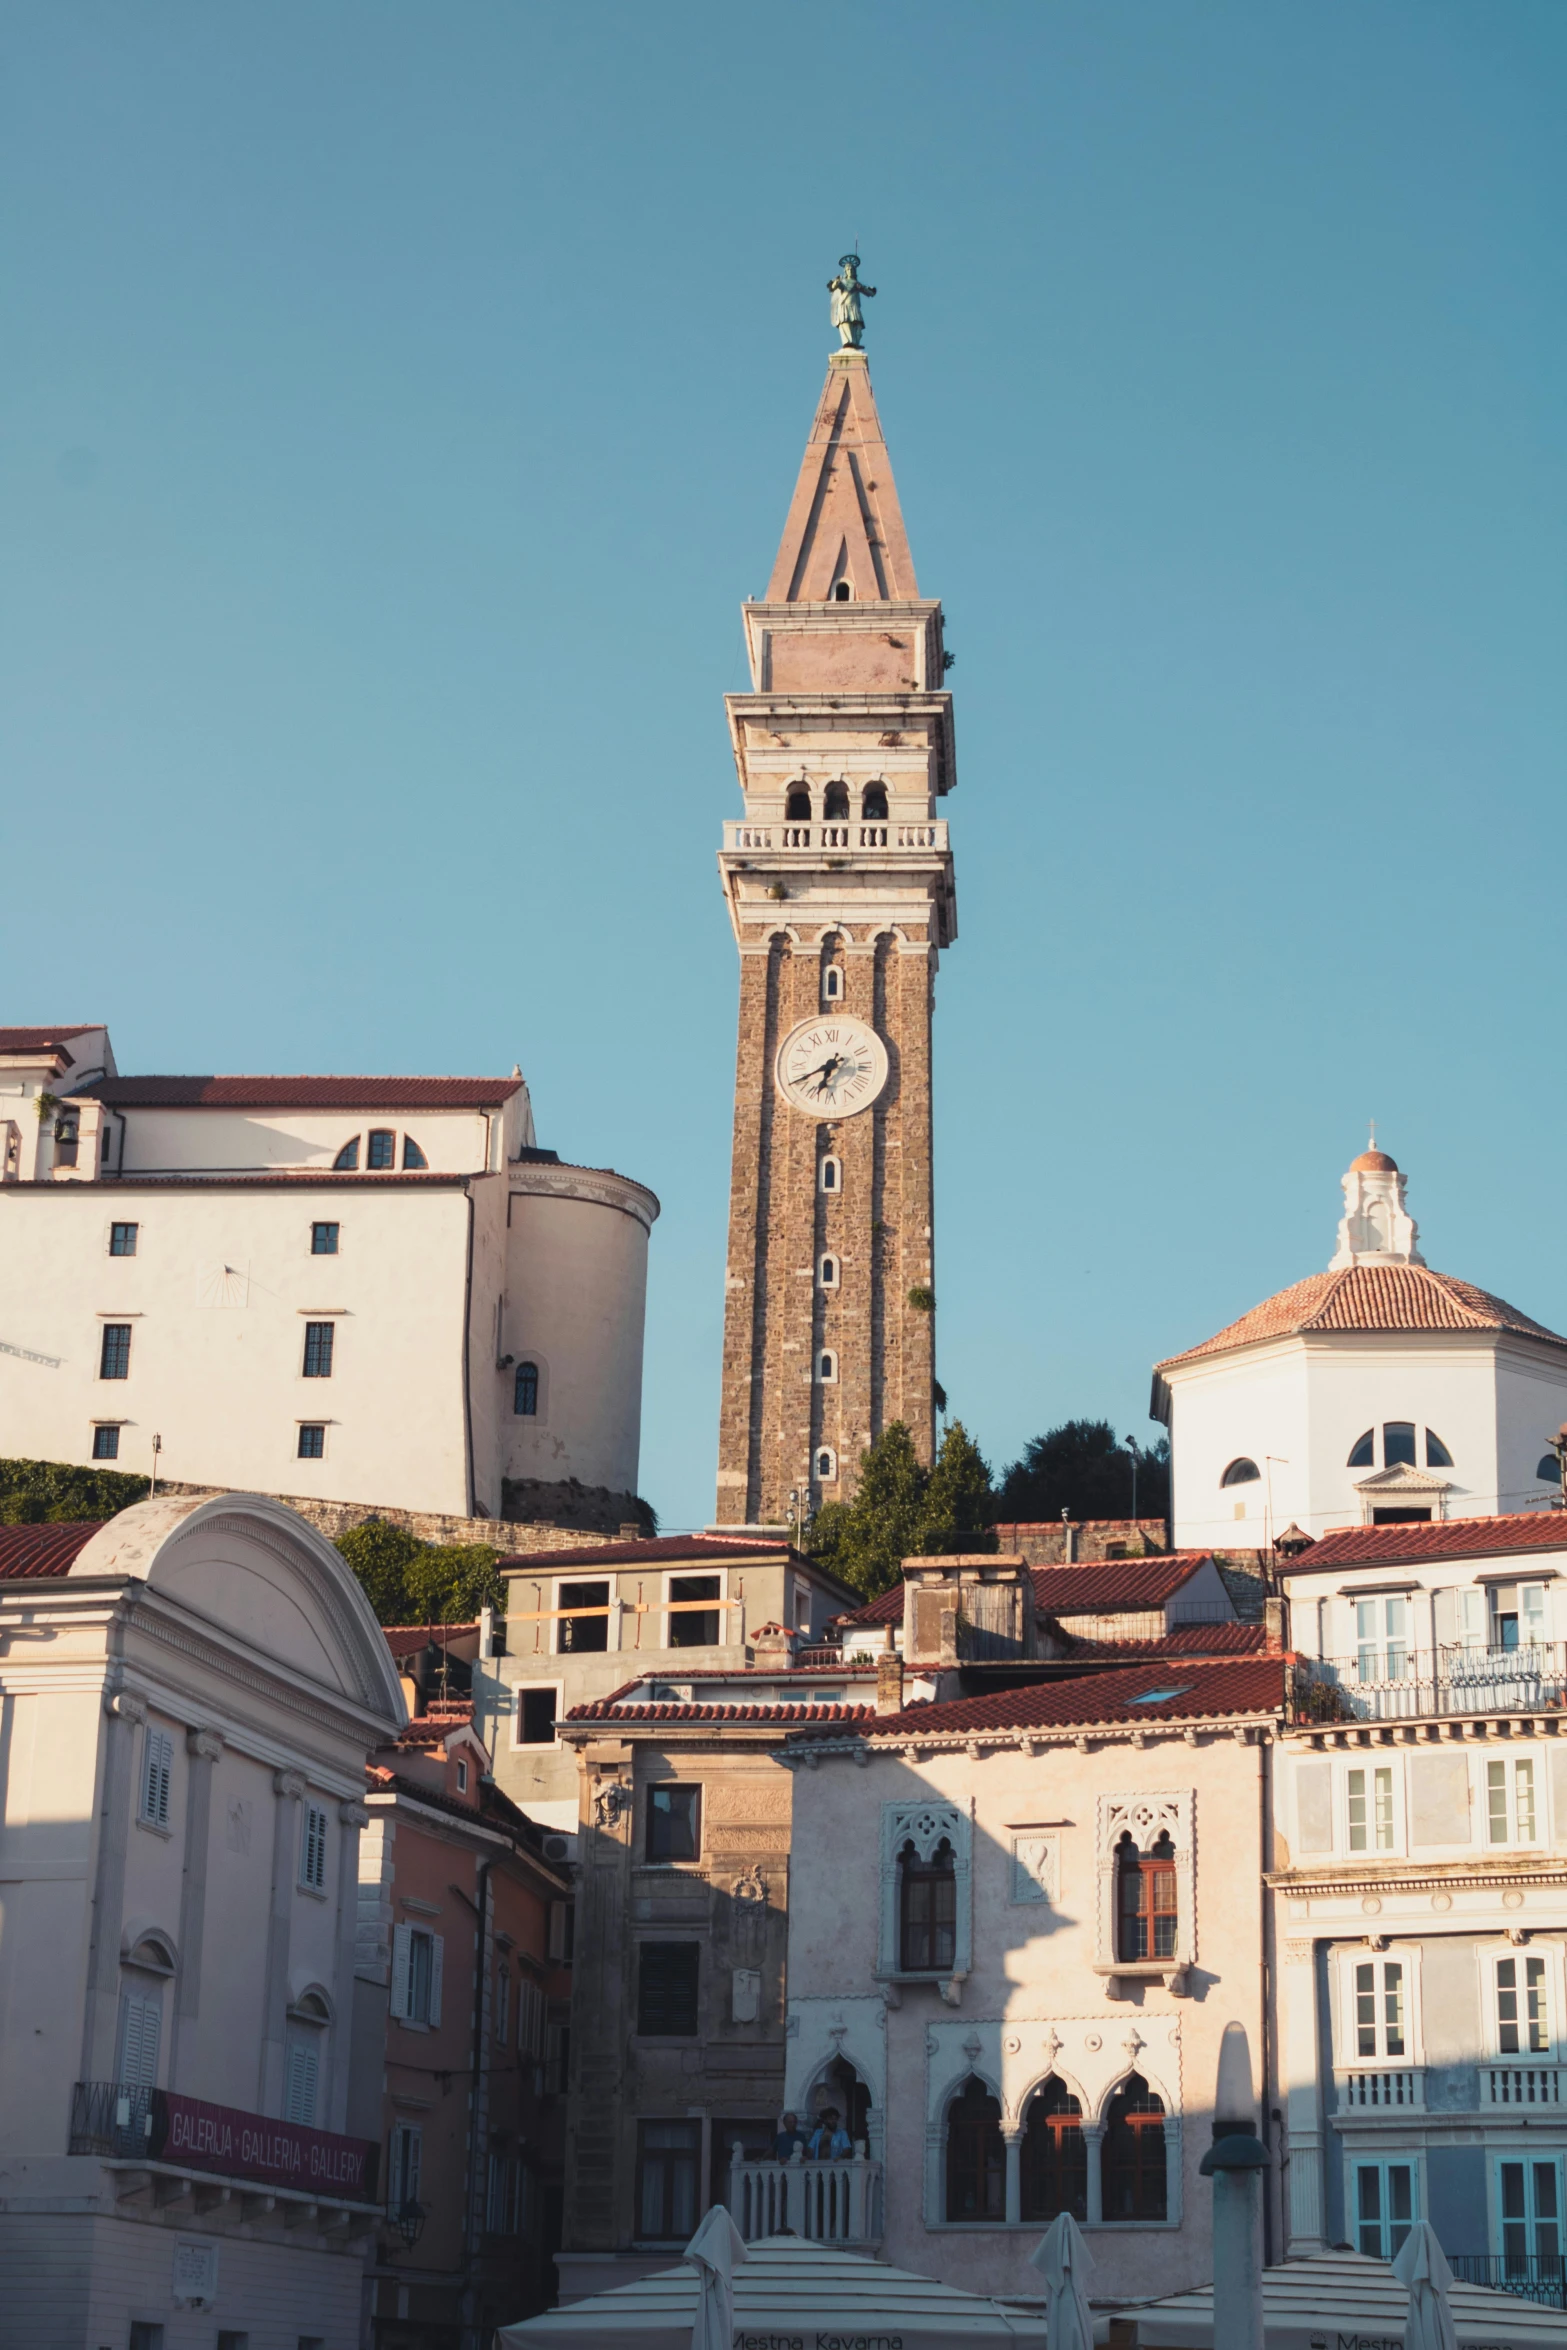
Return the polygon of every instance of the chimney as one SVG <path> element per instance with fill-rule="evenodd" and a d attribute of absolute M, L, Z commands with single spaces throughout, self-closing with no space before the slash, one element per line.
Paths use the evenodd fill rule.
<path fill-rule="evenodd" d="M 1280 1597 L 1267 1597 L 1263 1604 L 1263 1618 L 1265 1630 L 1265 1650 L 1271 1654 L 1281 1654 L 1287 1646 L 1287 1603 Z"/>
<path fill-rule="evenodd" d="M 773 1671 L 787 1670 L 794 1662 L 795 1638 L 781 1622 L 771 1621 L 759 1627 L 753 1637 L 754 1660 L 758 1669 Z"/>
<path fill-rule="evenodd" d="M 638 1541 L 646 1539 L 646 1530 L 640 1522 L 623 1522 L 619 1525 L 617 1539 L 623 1542 Z"/>
<path fill-rule="evenodd" d="M 903 1660 L 901 1655 L 890 1649 L 878 1656 L 875 1708 L 878 1715 L 898 1713 L 903 1709 Z"/>
<path fill-rule="evenodd" d="M 1063 1563 L 1070 1565 L 1076 1563 L 1076 1527 L 1070 1519 L 1069 1508 L 1062 1508 L 1063 1533 Z"/>

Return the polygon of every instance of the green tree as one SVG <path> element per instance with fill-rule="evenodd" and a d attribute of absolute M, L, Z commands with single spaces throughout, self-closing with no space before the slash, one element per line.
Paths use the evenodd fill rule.
<path fill-rule="evenodd" d="M 1001 1522 L 1058 1520 L 1064 1508 L 1074 1520 L 1125 1519 L 1132 1515 L 1133 1461 L 1108 1421 L 1082 1419 L 1065 1422 L 1028 1442 L 1020 1459 L 1007 1468 L 998 1491 L 995 1514 Z M 1167 1517 L 1169 1505 L 1169 1441 L 1161 1437 L 1155 1445 L 1139 1451 L 1136 1467 L 1136 1513 L 1139 1518 Z"/>
<path fill-rule="evenodd" d="M 482 1606 L 504 1607 L 504 1585 L 496 1570 L 497 1551 L 489 1545 L 431 1545 L 405 1530 L 373 1517 L 338 1537 L 335 1544 L 359 1580 L 378 1620 L 383 1626 L 472 1621 Z"/>
<path fill-rule="evenodd" d="M 144 1476 L 61 1463 L 15 1458 L 0 1460 L 0 1523 L 23 1524 L 104 1521 L 149 1495 L 149 1479 Z"/>
<path fill-rule="evenodd" d="M 994 1549 L 994 1499 L 989 1468 L 960 1421 L 953 1421 L 945 1432 L 933 1468 L 920 1462 L 907 1426 L 894 1422 L 860 1458 L 859 1482 L 852 1502 L 826 1504 L 813 1519 L 808 1538 L 810 1552 L 843 1581 L 869 1599 L 897 1584 L 905 1557 Z"/>

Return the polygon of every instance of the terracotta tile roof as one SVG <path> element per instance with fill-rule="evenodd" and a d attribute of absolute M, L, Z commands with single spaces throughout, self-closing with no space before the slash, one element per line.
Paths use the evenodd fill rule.
<path fill-rule="evenodd" d="M 1157 1639 L 1117 1641 L 1109 1640 L 1089 1641 L 1069 1635 L 1071 1659 L 1126 1660 L 1133 1658 L 1188 1657 L 1217 1657 L 1265 1653 L 1267 1632 L 1263 1625 L 1225 1622 L 1212 1624 L 1183 1626 Z"/>
<path fill-rule="evenodd" d="M 398 1744 L 413 1747 L 430 1748 L 440 1745 L 456 1730 L 472 1726 L 474 1709 L 470 1702 L 432 1702 L 426 1714 L 413 1718 L 398 1734 Z"/>
<path fill-rule="evenodd" d="M 1161 1606 L 1210 1559 L 1207 1551 L 1188 1551 L 1033 1570 L 1035 1608 L 1052 1613 L 1095 1613 L 1146 1609 Z"/>
<path fill-rule="evenodd" d="M 1102 1612 L 1149 1608 L 1163 1604 L 1211 1555 L 1205 1551 L 1159 1553 L 1141 1557 L 1032 1569 L 1036 1609 L 1051 1612 Z M 901 1623 L 904 1610 L 904 1588 L 901 1583 L 869 1603 L 835 1621 L 851 1626 Z"/>
<path fill-rule="evenodd" d="M 615 1541 L 575 1548 L 504 1555 L 497 1563 L 504 1572 L 525 1571 L 562 1566 L 618 1566 L 657 1565 L 674 1567 L 688 1561 L 739 1559 L 798 1559 L 800 1564 L 808 1564 L 783 1538 L 773 1541 L 751 1537 L 739 1541 L 705 1533 L 685 1536 Z"/>
<path fill-rule="evenodd" d="M 494 1108 L 509 1100 L 521 1087 L 521 1078 L 437 1077 L 148 1075 L 107 1078 L 86 1090 L 114 1107 L 220 1107 L 234 1109 L 324 1108 L 353 1111 Z"/>
<path fill-rule="evenodd" d="M 1361 1565 L 1407 1563 L 1448 1558 L 1470 1558 L 1567 1550 L 1567 1514 L 1553 1510 L 1349 1529 L 1327 1535 L 1289 1563 L 1284 1571 L 1293 1574 Z"/>
<path fill-rule="evenodd" d="M 480 1628 L 477 1622 L 382 1627 L 383 1635 L 395 1658 L 415 1653 L 433 1642 L 436 1646 L 443 1646 L 460 1636 L 476 1636 Z"/>
<path fill-rule="evenodd" d="M 1285 1659 L 1276 1656 L 1232 1662 L 1196 1662 L 1174 1667 L 1150 1663 L 937 1704 L 906 1707 L 900 1714 L 875 1717 L 869 1737 L 898 1739 L 958 1736 L 989 1730 L 1188 1720 L 1281 1712 L 1285 1701 Z M 1139 1704 L 1137 1699 L 1166 1688 L 1172 1693 L 1155 1704 Z"/>
<path fill-rule="evenodd" d="M 101 1521 L 0 1526 L 0 1579 L 46 1579 L 64 1576 L 81 1550 L 101 1529 Z"/>
<path fill-rule="evenodd" d="M 874 1718 L 874 1704 L 791 1705 L 718 1701 L 685 1703 L 626 1703 L 615 1695 L 571 1708 L 565 1717 L 566 1722 L 591 1721 L 670 1723 L 700 1722 L 773 1723 L 786 1727 L 852 1722 Z M 640 1681 L 626 1685 L 629 1690 L 642 1686 Z"/>
<path fill-rule="evenodd" d="M 92 1033 L 103 1027 L 103 1023 L 80 1024 L 32 1027 L 0 1027 L 0 1056 L 14 1056 L 44 1051 L 82 1035 Z"/>
<path fill-rule="evenodd" d="M 655 1683 L 673 1685 L 704 1680 L 727 1681 L 753 1680 L 769 1684 L 796 1677 L 804 1683 L 817 1679 L 839 1680 L 846 1677 L 874 1680 L 878 1668 L 874 1657 L 855 1663 L 786 1668 L 770 1666 L 690 1668 L 671 1666 L 642 1672 L 594 1703 L 619 1709 L 639 1691 L 645 1690 Z"/>
<path fill-rule="evenodd" d="M 1309 1332 L 1506 1330 L 1567 1347 L 1566 1340 L 1486 1291 L 1428 1268 L 1403 1265 L 1357 1266 L 1315 1274 L 1274 1295 L 1205 1342 L 1157 1365 L 1156 1377 L 1173 1367 L 1265 1340 Z"/>

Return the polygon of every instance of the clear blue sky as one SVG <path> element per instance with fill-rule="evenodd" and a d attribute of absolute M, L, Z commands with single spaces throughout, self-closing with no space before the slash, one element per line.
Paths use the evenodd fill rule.
<path fill-rule="evenodd" d="M 824 282 L 854 236 L 878 288 L 867 344 L 923 589 L 943 597 L 957 655 L 959 937 L 938 981 L 938 1350 L 951 1399 L 998 1465 L 1059 1417 L 1102 1413 L 1144 1438 L 1149 1365 L 1328 1259 L 1342 1171 L 1375 1114 L 1435 1262 L 1565 1329 L 1562 883 L 1567 463 L 1567 11 L 1558 0 L 1334 0 L 720 6 L 14 0 L 0 29 L 0 179 L 7 359 L 0 395 L 3 1018 L 108 1018 L 125 1069 L 527 1072 L 544 1142 L 649 1181 L 665 1203 L 653 1242 L 642 1484 L 670 1525 L 711 1515 L 736 972 L 712 854 L 737 797 L 719 697 L 743 682 L 738 602 L 764 587 L 830 344 Z"/>

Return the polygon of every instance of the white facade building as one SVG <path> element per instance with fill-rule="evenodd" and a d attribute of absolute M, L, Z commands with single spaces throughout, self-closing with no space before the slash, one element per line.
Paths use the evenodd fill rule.
<path fill-rule="evenodd" d="M 100 1461 L 173 1481 L 461 1515 L 544 1517 L 575 1487 L 598 1493 L 606 1531 L 630 1516 L 637 1487 L 647 1240 L 659 1203 L 644 1187 L 609 1171 L 568 1166 L 537 1144 L 523 1079 L 120 1077 L 104 1028 L 0 1031 L 0 1451 L 62 1462 Z"/>
<path fill-rule="evenodd" d="M 104 2344 L 199 2350 L 236 2333 L 254 2350 L 356 2350 L 364 2254 L 380 2212 L 377 2146 L 346 2134 L 365 1760 L 406 1718 L 389 1650 L 362 1594 L 338 1553 L 292 1511 L 250 1496 L 146 1501 L 103 1526 L 0 1527 L 0 2271 L 3 2350 L 96 2350 Z"/>
<path fill-rule="evenodd" d="M 1290 2249 L 1301 2254 L 1348 2240 L 1358 2252 L 1390 2258 L 1413 2220 L 1429 2220 L 1459 2276 L 1548 2300 L 1559 2297 L 1567 2242 L 1567 1827 L 1567 1517 L 1536 1513 L 1353 1530 L 1306 1548 L 1284 1571 L 1294 1648 L 1293 1725 L 1278 1759 L 1274 1945 L 1288 2144 Z"/>
<path fill-rule="evenodd" d="M 1482 1289 L 1427 1268 L 1405 1201 L 1405 1178 L 1387 1154 L 1369 1149 L 1344 1176 L 1345 1211 L 1330 1267 L 1275 1295 L 1206 1342 L 1156 1367 L 1150 1409 L 1170 1429 L 1173 1466 L 1173 1537 L 1178 1548 L 1264 1548 L 1292 1524 L 1315 1538 L 1337 1527 L 1492 1514 L 1547 1506 L 1560 1495 L 1559 1471 L 1547 1448 L 1567 1414 L 1567 1341 Z"/>

